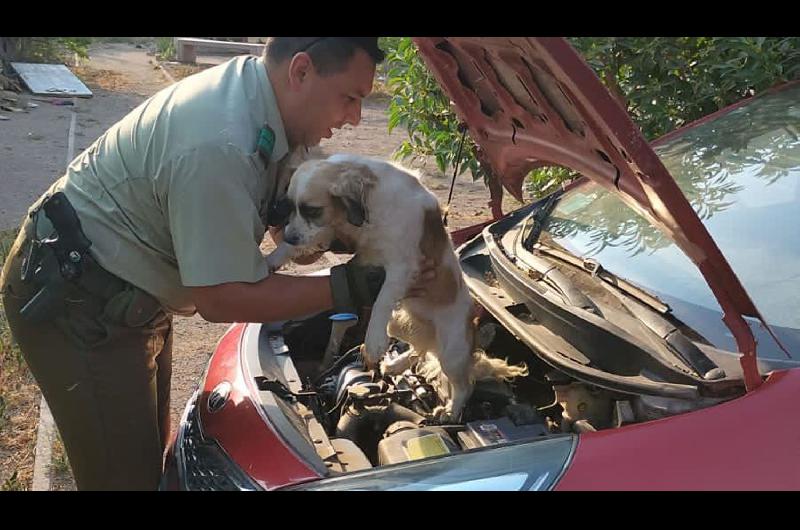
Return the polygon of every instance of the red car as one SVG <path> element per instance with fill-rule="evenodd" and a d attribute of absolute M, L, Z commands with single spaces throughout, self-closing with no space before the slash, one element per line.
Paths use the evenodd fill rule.
<path fill-rule="evenodd" d="M 800 84 L 785 85 L 725 109 L 648 144 L 622 108 L 563 38 L 416 38 L 417 47 L 505 188 L 520 199 L 523 179 L 536 165 L 555 164 L 573 169 L 583 176 L 550 196 L 490 222 L 452 234 L 470 290 L 483 309 L 478 342 L 489 354 L 528 363 L 531 375 L 510 383 L 478 382 L 460 424 L 436 425 L 429 413 L 441 400 L 431 382 L 412 370 L 390 378 L 364 369 L 357 356 L 364 326 L 351 315 L 315 315 L 297 321 L 233 325 L 220 342 L 171 446 L 162 487 L 169 489 L 554 490 L 583 489 L 800 489 L 800 360 L 800 207 Z M 320 361 L 327 351 L 336 361 L 320 374 Z M 408 347 L 396 342 L 387 356 Z"/>

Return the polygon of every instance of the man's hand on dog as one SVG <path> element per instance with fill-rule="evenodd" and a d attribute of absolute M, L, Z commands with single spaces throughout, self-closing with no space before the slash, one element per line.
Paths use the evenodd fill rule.
<path fill-rule="evenodd" d="M 347 278 L 346 282 L 335 282 L 338 287 L 334 292 L 334 303 L 337 299 L 346 301 L 338 306 L 353 305 L 357 308 L 372 306 L 381 290 L 385 279 L 385 273 L 383 267 L 377 266 L 365 266 L 357 264 L 353 259 L 345 264 L 334 267 L 331 272 L 339 277 L 343 276 Z M 429 287 L 436 276 L 436 261 L 422 256 L 418 270 L 412 277 L 403 298 L 425 297 Z M 347 293 L 342 291 L 343 286 L 347 287 Z"/>

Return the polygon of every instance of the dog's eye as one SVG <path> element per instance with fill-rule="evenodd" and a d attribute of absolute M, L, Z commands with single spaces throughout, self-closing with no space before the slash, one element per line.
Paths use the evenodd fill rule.
<path fill-rule="evenodd" d="M 307 205 L 301 205 L 299 208 L 300 214 L 305 218 L 310 219 L 314 219 L 320 217 L 322 213 L 322 207 L 315 207 Z"/>
<path fill-rule="evenodd" d="M 286 197 L 283 198 L 272 204 L 269 209 L 267 218 L 269 226 L 283 226 L 287 223 L 293 209 L 292 201 Z"/>

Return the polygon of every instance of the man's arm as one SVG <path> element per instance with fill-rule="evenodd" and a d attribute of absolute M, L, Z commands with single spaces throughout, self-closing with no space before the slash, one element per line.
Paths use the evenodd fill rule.
<path fill-rule="evenodd" d="M 213 322 L 264 322 L 291 319 L 332 309 L 334 305 L 330 276 L 290 276 L 278 274 L 273 274 L 256 283 L 234 282 L 202 287 L 191 287 L 192 297 L 198 311 L 204 319 Z M 411 297 L 425 296 L 429 283 L 435 279 L 436 264 L 434 260 L 423 258 L 420 264 L 420 270 L 413 278 L 406 296 Z"/>
<path fill-rule="evenodd" d="M 321 312 L 333 308 L 333 302 L 329 277 L 291 276 L 273 274 L 262 280 L 254 283 L 238 282 L 226 283 L 213 286 L 191 287 L 192 296 L 198 311 L 204 319 L 213 322 L 264 322 L 289 319 Z"/>

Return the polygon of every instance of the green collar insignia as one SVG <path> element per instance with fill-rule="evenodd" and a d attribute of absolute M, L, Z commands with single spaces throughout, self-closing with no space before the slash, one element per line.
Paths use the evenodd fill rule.
<path fill-rule="evenodd" d="M 271 157 L 275 144 L 275 133 L 269 125 L 265 123 L 265 125 L 259 130 L 257 147 L 260 155 L 263 157 L 265 162 L 268 163 Z"/>

